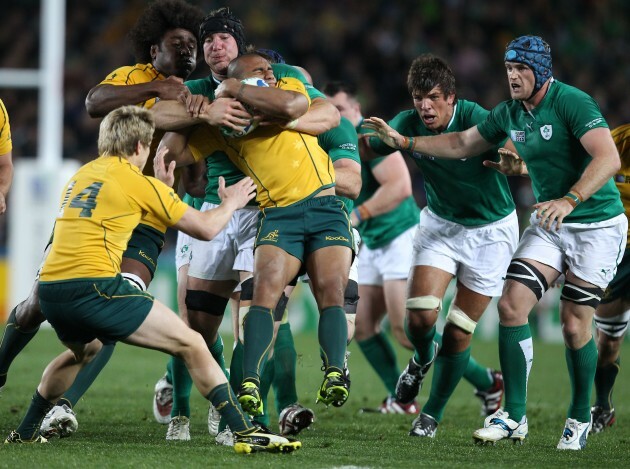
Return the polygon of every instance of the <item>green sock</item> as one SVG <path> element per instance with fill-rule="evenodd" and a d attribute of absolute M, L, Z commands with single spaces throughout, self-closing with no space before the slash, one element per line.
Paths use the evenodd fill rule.
<path fill-rule="evenodd" d="M 415 348 L 414 359 L 418 365 L 424 365 L 432 361 L 435 348 L 433 344 L 437 335 L 439 340 L 441 340 L 441 336 L 436 333 L 436 328 L 434 325 L 429 332 L 422 336 L 416 336 L 409 330 L 408 321 L 405 321 L 404 326 L 407 337 Z"/>
<path fill-rule="evenodd" d="M 397 364 L 396 355 L 391 343 L 383 332 L 379 333 L 363 341 L 357 341 L 357 343 L 369 363 L 383 382 L 390 396 L 395 394 L 395 390 L 400 372 Z"/>
<path fill-rule="evenodd" d="M 490 369 L 482 366 L 471 356 L 470 357 L 463 377 L 477 390 L 488 390 L 494 383 L 491 374 Z"/>
<path fill-rule="evenodd" d="M 190 417 L 190 398 L 193 382 L 184 361 L 181 359 L 176 357 L 172 357 L 171 362 L 173 393 L 173 404 L 171 412 L 171 417 L 182 416 Z"/>
<path fill-rule="evenodd" d="M 296 378 L 297 356 L 292 333 L 288 322 L 280 325 L 277 335 L 274 349 L 275 365 L 273 385 L 276 408 L 279 414 L 286 407 L 298 401 L 296 386 Z"/>
<path fill-rule="evenodd" d="M 260 381 L 260 374 L 267 358 L 273 337 L 273 329 L 274 323 L 271 309 L 258 306 L 251 306 L 243 324 L 244 332 L 243 379 L 252 379 L 259 383 Z"/>
<path fill-rule="evenodd" d="M 268 396 L 274 377 L 275 365 L 275 356 L 267 360 L 262 372 L 259 391 L 263 405 L 263 414 L 259 415 L 254 418 L 254 421 L 268 427 L 270 424 L 269 410 L 267 406 Z"/>
<path fill-rule="evenodd" d="M 583 423 L 590 422 L 590 405 L 592 388 L 596 370 L 598 352 L 596 344 L 592 336 L 588 343 L 578 350 L 572 350 L 567 347 L 565 353 L 572 391 L 572 397 L 567 416 Z"/>
<path fill-rule="evenodd" d="M 504 379 L 505 397 L 504 410 L 509 413 L 511 419 L 519 423 L 526 414 L 527 382 L 533 360 L 533 346 L 529 324 L 512 327 L 504 326 L 499 324 L 499 357 Z"/>
<path fill-rule="evenodd" d="M 242 409 L 231 387 L 226 382 L 212 389 L 206 397 L 220 413 L 227 423 L 232 431 L 240 432 L 250 430 L 253 426 L 249 418 Z"/>
<path fill-rule="evenodd" d="M 166 373 L 165 378 L 169 384 L 173 384 L 173 371 L 172 367 L 174 362 L 170 359 L 167 363 L 166 369 Z"/>
<path fill-rule="evenodd" d="M 64 400 L 70 403 L 72 409 L 92 384 L 101 371 L 110 359 L 114 351 L 115 344 L 104 344 L 101 349 L 91 362 L 84 366 L 77 375 L 72 385 L 63 395 Z"/>
<path fill-rule="evenodd" d="M 471 347 L 469 347 L 465 350 L 454 354 L 446 355 L 442 350 L 437 356 L 435 361 L 431 389 L 429 398 L 421 411 L 431 416 L 438 422 L 441 422 L 446 405 L 454 390 L 464 374 L 469 360 Z"/>
<path fill-rule="evenodd" d="M 343 371 L 347 341 L 347 324 L 344 309 L 340 306 L 332 306 L 322 309 L 320 313 L 318 332 L 319 343 L 323 354 L 325 368 L 333 367 Z"/>
<path fill-rule="evenodd" d="M 210 352 L 221 368 L 225 376 L 229 379 L 229 372 L 226 367 L 224 355 L 224 346 L 221 335 L 217 333 L 217 338 L 214 344 L 209 347 Z"/>
<path fill-rule="evenodd" d="M 37 435 L 42 422 L 45 416 L 52 408 L 54 404 L 48 401 L 41 396 L 37 390 L 36 390 L 26 414 L 16 431 L 18 432 L 22 440 L 33 440 Z"/>
<path fill-rule="evenodd" d="M 9 368 L 15 358 L 24 348 L 36 334 L 39 329 L 39 327 L 31 331 L 25 331 L 19 328 L 16 323 L 16 314 L 17 306 L 11 312 L 8 318 L 3 337 L 0 341 L 0 387 L 6 383 Z"/>
<path fill-rule="evenodd" d="M 616 377 L 620 370 L 620 355 L 614 362 L 603 366 L 599 366 L 596 368 L 595 379 L 595 390 L 596 392 L 595 405 L 608 410 L 613 408 L 612 395 Z"/>

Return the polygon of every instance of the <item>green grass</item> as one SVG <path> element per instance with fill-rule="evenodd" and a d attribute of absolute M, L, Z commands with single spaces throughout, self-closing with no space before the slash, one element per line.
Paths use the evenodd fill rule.
<path fill-rule="evenodd" d="M 206 431 L 207 404 L 197 393 L 192 397 L 191 442 L 165 442 L 166 427 L 154 422 L 151 405 L 154 382 L 164 373 L 166 355 L 119 344 L 108 366 L 76 408 L 80 430 L 71 438 L 53 441 L 48 445 L 0 445 L 0 467 L 115 467 L 152 468 L 175 467 L 273 467 L 328 468 L 345 466 L 406 468 L 422 466 L 493 467 L 627 467 L 630 460 L 630 375 L 622 368 L 615 394 L 618 422 L 611 430 L 590 437 L 588 447 L 583 452 L 559 452 L 555 448 L 562 431 L 569 395 L 563 345 L 536 343 L 534 365 L 530 379 L 528 412 L 530 436 L 522 447 L 502 442 L 493 447 L 473 446 L 471 433 L 482 424 L 478 402 L 467 382 L 461 384 L 449 404 L 435 441 L 407 437 L 411 417 L 358 413 L 361 407 L 378 405 L 385 395 L 385 390 L 366 363 L 356 345 L 351 346 L 352 389 L 349 401 L 341 408 L 313 407 L 317 416 L 313 429 L 300 435 L 303 449 L 291 455 L 258 454 L 249 456 L 235 455 L 230 448 L 216 446 Z M 14 364 L 9 374 L 9 380 L 0 399 L 0 435 L 6 435 L 17 426 L 46 364 L 62 347 L 51 330 L 44 330 L 33 340 Z M 299 390 L 302 403 L 314 406 L 315 393 L 322 379 L 315 336 L 298 336 L 296 340 L 300 356 L 298 364 Z M 473 349 L 476 360 L 494 367 L 498 365 L 496 342 L 475 342 Z M 398 356 L 401 365 L 409 355 L 402 351 Z M 425 401 L 428 389 L 421 391 L 421 402 Z M 276 422 L 276 414 L 272 410 L 272 422 Z"/>

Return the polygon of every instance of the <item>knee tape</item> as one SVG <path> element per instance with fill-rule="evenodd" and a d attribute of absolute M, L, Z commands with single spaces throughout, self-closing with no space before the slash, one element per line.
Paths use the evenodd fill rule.
<path fill-rule="evenodd" d="M 548 288 L 548 284 L 543 274 L 533 265 L 521 259 L 511 261 L 506 274 L 506 278 L 520 283 L 528 287 L 536 296 L 539 301 Z"/>
<path fill-rule="evenodd" d="M 356 314 L 357 306 L 359 300 L 358 287 L 358 282 L 349 279 L 344 293 L 344 309 L 347 316 Z"/>
<path fill-rule="evenodd" d="M 221 297 L 217 295 L 208 292 L 196 290 L 187 290 L 185 301 L 186 307 L 191 310 L 204 312 L 216 316 L 223 316 L 229 299 Z"/>
<path fill-rule="evenodd" d="M 241 283 L 241 292 L 240 299 L 246 301 L 251 301 L 253 297 L 253 277 L 249 277 Z"/>
<path fill-rule="evenodd" d="M 566 281 L 561 292 L 561 299 L 567 301 L 575 303 L 575 304 L 589 306 L 596 309 L 601 300 L 604 290 L 598 286 L 590 287 L 579 286 L 573 283 Z"/>
<path fill-rule="evenodd" d="M 406 308 L 412 310 L 430 310 L 437 309 L 438 313 L 441 309 L 442 305 L 442 300 L 436 296 L 429 295 L 425 296 L 408 298 L 406 302 Z"/>
<path fill-rule="evenodd" d="M 273 314 L 273 318 L 274 322 L 278 322 L 283 320 L 284 315 L 289 298 L 283 292 L 274 310 Z"/>
<path fill-rule="evenodd" d="M 446 316 L 446 322 L 450 323 L 471 334 L 473 334 L 477 325 L 477 322 L 471 319 L 466 313 L 453 303 L 451 303 L 448 312 Z"/>
<path fill-rule="evenodd" d="M 596 315 L 594 317 L 595 327 L 608 336 L 616 338 L 624 337 L 623 336 L 628 328 L 628 326 L 630 319 L 630 309 L 616 316 L 606 318 Z"/>

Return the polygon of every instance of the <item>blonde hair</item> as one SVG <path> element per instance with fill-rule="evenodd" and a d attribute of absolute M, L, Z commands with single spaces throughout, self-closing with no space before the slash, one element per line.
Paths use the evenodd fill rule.
<path fill-rule="evenodd" d="M 135 153 L 138 141 L 145 146 L 150 146 L 155 128 L 154 120 L 151 112 L 146 109 L 132 105 L 128 105 L 116 109 L 110 112 L 103 120 L 100 125 L 98 144 L 98 151 L 101 156 L 115 156 L 128 157 Z"/>

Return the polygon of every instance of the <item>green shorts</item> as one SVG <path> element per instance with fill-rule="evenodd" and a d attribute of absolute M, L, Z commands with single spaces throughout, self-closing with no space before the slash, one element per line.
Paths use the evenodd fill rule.
<path fill-rule="evenodd" d="M 39 282 L 39 299 L 43 314 L 53 327 L 61 341 L 69 343 L 87 343 L 97 338 L 104 343 L 114 343 L 128 337 L 140 327 L 152 308 L 154 299 L 149 293 L 140 291 L 119 275 L 113 278 L 93 279 L 80 279 L 68 281 Z"/>
<path fill-rule="evenodd" d="M 139 224 L 133 231 L 126 250 L 123 254 L 123 258 L 133 259 L 143 263 L 148 268 L 152 279 L 156 269 L 158 257 L 161 252 L 165 242 L 165 233 L 159 231 L 145 224 Z"/>
<path fill-rule="evenodd" d="M 619 299 L 630 299 L 630 249 L 628 248 L 624 251 L 624 255 L 620 263 L 617 267 L 617 273 L 606 289 L 601 301 L 601 303 L 610 303 Z"/>
<path fill-rule="evenodd" d="M 303 263 L 309 254 L 321 248 L 329 246 L 346 246 L 352 250 L 354 241 L 350 221 L 343 208 L 343 203 L 335 196 L 324 196 L 312 198 L 297 204 L 287 207 L 268 208 L 261 211 L 259 217 L 255 247 L 262 245 L 272 245 L 277 246 L 298 259 Z"/>

